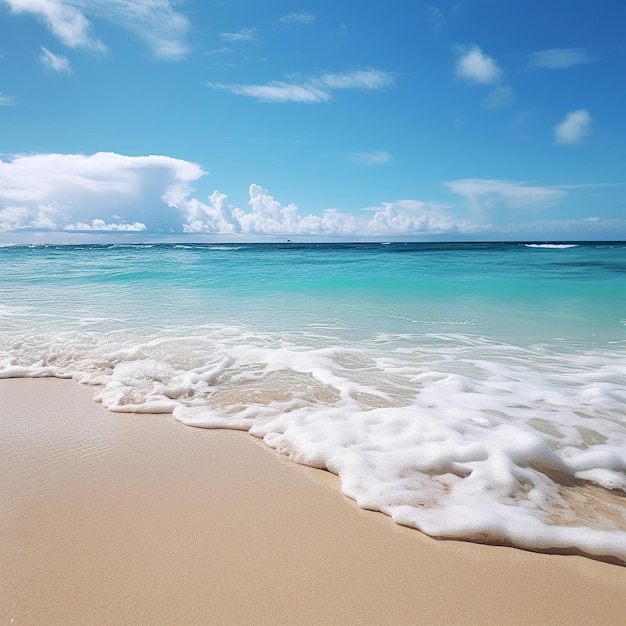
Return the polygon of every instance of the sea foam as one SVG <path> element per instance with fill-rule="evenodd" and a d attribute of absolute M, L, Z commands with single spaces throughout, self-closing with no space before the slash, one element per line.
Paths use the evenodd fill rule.
<path fill-rule="evenodd" d="M 486 297 L 463 313 L 470 324 L 451 324 L 450 310 L 437 292 L 404 293 L 411 305 L 389 298 L 389 282 L 379 281 L 374 291 L 352 287 L 340 298 L 321 283 L 329 267 L 325 251 L 315 252 L 315 274 L 306 279 L 307 259 L 290 256 L 289 271 L 260 265 L 260 255 L 277 255 L 276 263 L 285 263 L 284 254 L 265 247 L 246 267 L 263 270 L 243 277 L 241 250 L 214 249 L 200 272 L 194 264 L 203 263 L 203 249 L 159 249 L 81 250 L 82 267 L 56 268 L 53 278 L 23 271 L 21 298 L 5 297 L 0 309 L 0 377 L 58 376 L 93 385 L 96 400 L 115 412 L 168 413 L 191 427 L 243 429 L 296 462 L 329 470 L 340 478 L 342 491 L 364 508 L 381 511 L 398 522 L 436 536 L 509 544 L 529 549 L 573 551 L 626 561 L 626 360 L 620 310 L 609 318 L 603 305 L 593 318 L 579 300 L 571 320 L 564 316 L 560 331 L 568 339 L 525 337 L 515 324 L 535 314 Z M 93 256 L 111 263 L 111 281 L 99 274 Z M 186 284 L 194 273 L 211 286 L 199 293 Z M 154 280 L 140 265 L 154 266 L 158 254 L 165 267 Z M 583 342 L 575 332 L 581 323 L 593 326 L 594 336 Z M 499 334 L 502 310 L 510 313 L 508 336 Z M 367 254 L 362 260 L 372 266 L 389 260 Z M 570 282 L 559 296 L 571 303 Z M 281 300 L 276 291 L 288 286 L 291 296 Z M 346 271 L 343 265 L 332 270 L 336 276 Z M 155 292 L 170 297 L 158 302 Z M 393 263 L 391 272 L 405 271 Z"/>

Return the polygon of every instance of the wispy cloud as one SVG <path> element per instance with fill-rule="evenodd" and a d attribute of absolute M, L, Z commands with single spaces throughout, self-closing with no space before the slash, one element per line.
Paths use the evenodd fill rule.
<path fill-rule="evenodd" d="M 516 212 L 536 212 L 552 206 L 561 198 L 568 194 L 565 190 L 547 186 L 535 186 L 524 183 L 493 179 L 478 179 L 472 178 L 446 182 L 445 186 L 453 192 L 465 197 L 468 201 L 472 210 L 477 214 L 492 213 L 498 213 L 504 210 L 512 210 Z"/>
<path fill-rule="evenodd" d="M 587 50 L 583 48 L 555 48 L 534 52 L 531 56 L 527 65 L 528 69 L 566 69 L 578 65 L 588 63 L 595 60 L 595 57 Z"/>
<path fill-rule="evenodd" d="M 477 46 L 473 46 L 469 48 L 465 47 L 459 48 L 461 54 L 457 61 L 455 68 L 455 72 L 458 77 L 469 82 L 484 84 L 491 84 L 496 82 L 500 79 L 502 72 L 494 58 L 487 55 Z"/>
<path fill-rule="evenodd" d="M 367 152 L 352 152 L 347 155 L 349 160 L 360 165 L 371 166 L 383 165 L 392 161 L 392 157 L 388 152 L 382 151 L 369 151 Z"/>
<path fill-rule="evenodd" d="M 484 99 L 483 104 L 485 107 L 491 109 L 506 108 L 510 106 L 514 100 L 514 96 L 512 88 L 509 86 L 498 86 Z"/>
<path fill-rule="evenodd" d="M 329 91 L 318 89 L 310 85 L 299 85 L 277 81 L 261 85 L 230 84 L 216 83 L 212 82 L 207 85 L 214 89 L 220 89 L 228 91 L 233 94 L 245 96 L 254 98 L 262 102 L 283 102 L 316 103 L 327 101 L 331 99 L 331 95 Z"/>
<path fill-rule="evenodd" d="M 589 135 L 593 119 L 586 109 L 580 109 L 568 113 L 563 121 L 556 125 L 555 130 L 555 141 L 559 144 L 574 145 L 582 143 L 585 138 Z"/>
<path fill-rule="evenodd" d="M 238 31 L 234 32 L 225 32 L 220 34 L 221 38 L 228 42 L 232 43 L 239 42 L 254 42 L 258 41 L 257 32 L 257 28 L 243 28 Z"/>
<path fill-rule="evenodd" d="M 39 58 L 44 67 L 57 73 L 61 73 L 70 74 L 72 71 L 70 62 L 68 58 L 62 55 L 55 54 L 46 48 L 42 46 Z"/>
<path fill-rule="evenodd" d="M 340 73 L 328 73 L 299 82 L 291 82 L 275 81 L 264 84 L 241 84 L 207 83 L 210 88 L 225 90 L 237 95 L 252 97 L 264 102 L 284 102 L 317 103 L 331 100 L 334 91 L 343 90 L 363 90 L 368 91 L 381 89 L 394 85 L 395 79 L 392 73 L 370 68 L 366 69 Z"/>
<path fill-rule="evenodd" d="M 189 20 L 174 8 L 176 3 L 171 0 L 5 0 L 13 13 L 29 13 L 43 21 L 52 33 L 65 45 L 71 48 L 80 48 L 102 51 L 106 50 L 106 45 L 93 33 L 93 25 L 89 18 L 101 18 L 132 32 L 147 44 L 155 56 L 168 60 L 178 60 L 184 58 L 190 50 L 185 38 L 189 28 Z"/>
<path fill-rule="evenodd" d="M 12 97 L 4 95 L 5 94 L 0 93 L 0 106 L 12 106 L 16 103 Z"/>
<path fill-rule="evenodd" d="M 279 18 L 279 21 L 284 24 L 294 25 L 301 24 L 309 24 L 315 21 L 315 16 L 309 13 L 305 12 L 295 13 L 297 12 L 291 12 Z"/>
<path fill-rule="evenodd" d="M 55 36 L 65 45 L 71 48 L 84 48 L 102 51 L 106 48 L 102 41 L 93 35 L 91 24 L 85 15 L 71 1 L 57 0 L 5 0 L 13 13 L 29 13 L 41 19 Z"/>
<path fill-rule="evenodd" d="M 427 5 L 425 8 L 429 17 L 432 29 L 434 34 L 438 35 L 447 22 L 445 17 L 443 13 L 440 8 L 432 5 Z"/>

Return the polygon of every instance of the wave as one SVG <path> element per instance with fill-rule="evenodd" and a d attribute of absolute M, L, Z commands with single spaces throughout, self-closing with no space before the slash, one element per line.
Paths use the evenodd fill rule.
<path fill-rule="evenodd" d="M 546 243 L 540 244 L 532 243 L 530 244 L 525 244 L 526 247 L 535 248 L 561 249 L 564 249 L 578 247 L 579 244 L 556 244 Z"/>
<path fill-rule="evenodd" d="M 626 562 L 626 449 L 623 445 L 623 408 L 626 403 L 626 358 L 613 352 L 569 355 L 538 349 L 525 349 L 463 334 L 426 335 L 418 345 L 413 337 L 380 335 L 365 343 L 336 345 L 312 334 L 279 335 L 263 334 L 241 327 L 216 326 L 162 334 L 140 342 L 111 333 L 95 344 L 93 332 L 60 333 L 51 343 L 24 342 L 14 353 L 0 360 L 0 378 L 57 376 L 99 386 L 94 398 L 112 412 L 168 413 L 181 422 L 194 427 L 246 430 L 295 462 L 327 470 L 339 476 L 343 492 L 363 508 L 383 512 L 402 524 L 435 536 L 514 545 L 533 550 L 579 550 L 590 555 L 614 557 Z M 595 484 L 615 495 L 599 497 L 605 516 L 593 521 L 587 513 Z"/>

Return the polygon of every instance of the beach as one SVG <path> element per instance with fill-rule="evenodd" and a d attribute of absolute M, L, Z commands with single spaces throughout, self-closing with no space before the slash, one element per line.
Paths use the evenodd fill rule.
<path fill-rule="evenodd" d="M 299 623 L 451 623 L 619 624 L 626 611 L 626 568 L 576 555 L 542 554 L 505 547 L 432 539 L 419 532 L 396 525 L 385 515 L 362 510 L 340 493 L 338 479 L 329 473 L 291 463 L 247 433 L 190 428 L 165 415 L 111 413 L 92 401 L 94 388 L 59 379 L 10 379 L 1 381 L 0 492 L 4 501 L 0 510 L 0 621 L 4 624 L 218 623 L 227 624 Z"/>

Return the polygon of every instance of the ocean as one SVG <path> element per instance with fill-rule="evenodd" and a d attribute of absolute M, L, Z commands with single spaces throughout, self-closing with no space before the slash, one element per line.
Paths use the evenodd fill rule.
<path fill-rule="evenodd" d="M 189 426 L 246 430 L 295 462 L 329 470 L 339 476 L 343 492 L 363 508 L 381 511 L 400 523 L 434 536 L 609 557 L 626 562 L 626 243 L 412 243 L 284 244 L 7 245 L 0 247 L 0 378 L 61 376 L 94 386 L 94 398 L 112 412 L 169 413 Z"/>

